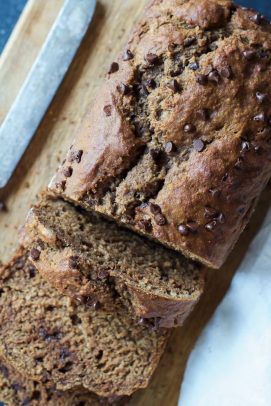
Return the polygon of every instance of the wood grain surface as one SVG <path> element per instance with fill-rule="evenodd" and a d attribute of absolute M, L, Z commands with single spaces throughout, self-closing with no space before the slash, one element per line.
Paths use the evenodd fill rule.
<path fill-rule="evenodd" d="M 54 173 L 72 140 L 75 132 L 92 102 L 99 97 L 99 88 L 105 73 L 116 55 L 121 50 L 134 23 L 142 12 L 147 0 L 99 0 L 94 20 L 62 85 L 27 151 L 17 169 L 8 187 L 0 191 L 0 200 L 5 201 L 9 210 L 0 213 L 0 260 L 6 262 L 17 248 L 17 229 L 23 222 L 28 209 L 40 191 L 45 188 L 50 178 Z M 207 289 L 197 308 L 184 327 L 175 330 L 165 354 L 149 388 L 138 392 L 129 403 L 134 406 L 174 406 L 178 403 L 179 392 L 188 356 L 204 326 L 223 297 L 236 270 L 251 240 L 260 226 L 271 200 L 271 191 L 269 187 L 263 195 L 252 221 L 224 267 L 219 271 L 209 271 L 207 278 Z M 4 118 L 39 50 L 64 0 L 30 0 L 4 52 L 0 58 L 0 124 Z"/>

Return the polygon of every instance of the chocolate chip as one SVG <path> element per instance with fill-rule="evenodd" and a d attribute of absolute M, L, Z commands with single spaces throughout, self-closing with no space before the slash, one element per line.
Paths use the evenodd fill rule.
<path fill-rule="evenodd" d="M 109 272 L 107 270 L 103 270 L 103 269 L 99 271 L 98 274 L 98 279 L 103 280 L 107 279 L 109 276 Z"/>
<path fill-rule="evenodd" d="M 191 221 L 187 223 L 186 226 L 191 233 L 196 233 L 198 229 L 198 224 L 195 222 Z"/>
<path fill-rule="evenodd" d="M 220 213 L 217 218 L 218 222 L 222 224 L 226 223 L 225 222 L 225 217 L 223 213 Z"/>
<path fill-rule="evenodd" d="M 195 71 L 199 69 L 199 64 L 197 62 L 193 62 L 188 65 L 189 69 L 194 70 Z"/>
<path fill-rule="evenodd" d="M 230 66 L 225 66 L 225 67 L 221 69 L 220 74 L 223 77 L 229 79 L 232 77 L 232 70 Z"/>
<path fill-rule="evenodd" d="M 217 224 L 217 223 L 215 220 L 211 222 L 206 224 L 205 227 L 208 231 L 213 231 L 215 228 Z"/>
<path fill-rule="evenodd" d="M 256 52 L 252 50 L 246 50 L 244 51 L 243 52 L 243 56 L 246 58 L 244 59 L 250 60 L 254 59 L 256 55 Z"/>
<path fill-rule="evenodd" d="M 35 261 L 39 260 L 41 252 L 37 249 L 36 248 L 32 248 L 30 252 L 30 254 L 31 258 Z"/>
<path fill-rule="evenodd" d="M 205 145 L 204 141 L 200 139 L 197 139 L 193 141 L 193 148 L 198 152 L 202 152 L 204 150 L 205 146 Z"/>
<path fill-rule="evenodd" d="M 71 167 L 67 167 L 63 169 L 63 173 L 66 178 L 67 176 L 67 178 L 72 176 L 73 170 L 73 168 Z"/>
<path fill-rule="evenodd" d="M 187 37 L 184 41 L 184 47 L 186 47 L 190 46 L 196 42 L 196 37 L 194 36 L 192 37 Z"/>
<path fill-rule="evenodd" d="M 164 147 L 166 153 L 170 154 L 171 153 L 175 151 L 176 150 L 176 146 L 173 144 L 174 143 L 170 141 L 166 143 Z"/>
<path fill-rule="evenodd" d="M 208 82 L 208 76 L 203 74 L 198 74 L 200 75 L 197 75 L 196 79 L 199 84 L 202 85 L 206 85 Z"/>
<path fill-rule="evenodd" d="M 0 202 L 0 212 L 7 211 L 7 208 L 5 203 L 1 201 Z"/>
<path fill-rule="evenodd" d="M 210 117 L 209 110 L 205 108 L 203 108 L 199 110 L 196 113 L 197 117 L 204 121 L 207 121 Z"/>
<path fill-rule="evenodd" d="M 122 83 L 117 87 L 121 94 L 124 95 L 128 95 L 132 93 L 133 91 L 132 87 L 129 86 L 123 83 Z M 139 90 L 141 90 L 137 88 L 137 92 Z"/>
<path fill-rule="evenodd" d="M 156 84 L 155 80 L 151 78 L 152 79 L 148 79 L 146 82 L 146 85 L 151 88 L 154 89 L 156 88 Z"/>
<path fill-rule="evenodd" d="M 249 16 L 249 19 L 258 25 L 262 24 L 262 23 L 264 20 L 264 16 L 259 13 L 256 13 L 251 16 Z"/>
<path fill-rule="evenodd" d="M 211 219 L 216 218 L 218 214 L 217 210 L 209 206 L 206 206 L 205 209 L 205 218 L 207 218 Z"/>
<path fill-rule="evenodd" d="M 133 59 L 134 57 L 133 53 L 128 49 L 124 52 L 123 61 L 127 61 Z"/>
<path fill-rule="evenodd" d="M 101 303 L 99 301 L 95 301 L 93 304 L 93 308 L 96 312 L 97 311 L 101 309 Z"/>
<path fill-rule="evenodd" d="M 227 172 L 224 176 L 223 174 L 222 181 L 225 182 L 227 180 L 229 175 L 228 174 Z"/>
<path fill-rule="evenodd" d="M 248 151 L 250 149 L 250 145 L 248 141 L 242 141 L 241 148 L 241 152 Z"/>
<path fill-rule="evenodd" d="M 266 100 L 267 96 L 267 94 L 262 93 L 258 91 L 256 93 L 256 98 L 259 104 L 261 104 Z"/>
<path fill-rule="evenodd" d="M 79 269 L 79 256 L 73 256 L 69 257 L 69 267 L 72 269 Z"/>
<path fill-rule="evenodd" d="M 34 278 L 36 275 L 36 268 L 33 266 L 29 266 L 29 276 L 30 278 Z"/>
<path fill-rule="evenodd" d="M 78 163 L 78 165 L 81 161 L 82 156 L 83 154 L 83 150 L 78 150 L 76 151 L 72 151 L 70 154 L 69 158 L 69 162 L 74 162 L 74 161 Z"/>
<path fill-rule="evenodd" d="M 209 191 L 211 194 L 213 198 L 218 198 L 220 196 L 221 192 L 217 189 L 209 189 Z"/>
<path fill-rule="evenodd" d="M 108 74 L 117 73 L 115 72 L 119 71 L 119 64 L 117 62 L 113 62 L 110 67 L 109 72 L 108 70 Z"/>
<path fill-rule="evenodd" d="M 104 111 L 107 117 L 111 116 L 112 112 L 112 107 L 111 105 L 108 105 L 104 106 Z"/>
<path fill-rule="evenodd" d="M 161 213 L 159 213 L 155 215 L 154 219 L 157 225 L 162 226 L 166 225 L 167 223 L 166 217 Z"/>
<path fill-rule="evenodd" d="M 264 113 L 261 113 L 253 117 L 253 120 L 259 122 L 264 122 L 266 121 L 266 117 Z"/>
<path fill-rule="evenodd" d="M 175 49 L 176 51 L 177 44 L 173 43 L 170 43 L 168 46 L 168 50 L 170 53 L 174 53 Z"/>
<path fill-rule="evenodd" d="M 148 63 L 153 64 L 157 63 L 159 59 L 157 55 L 153 53 L 148 53 L 145 57 L 145 58 Z"/>
<path fill-rule="evenodd" d="M 151 220 L 143 219 L 142 219 L 138 221 L 138 224 L 139 228 L 146 232 L 150 233 L 152 230 L 152 225 Z"/>
<path fill-rule="evenodd" d="M 195 131 L 196 129 L 196 128 L 192 123 L 188 123 L 184 125 L 184 132 L 189 133 L 191 133 Z"/>
<path fill-rule="evenodd" d="M 183 224 L 181 224 L 178 226 L 178 230 L 181 235 L 186 236 L 189 234 L 189 230 L 187 226 Z"/>
<path fill-rule="evenodd" d="M 156 214 L 158 214 L 162 212 L 161 207 L 159 205 L 151 203 L 149 203 L 149 206 L 151 213 L 155 215 Z"/>
<path fill-rule="evenodd" d="M 167 83 L 167 87 L 169 88 L 175 93 L 179 92 L 181 88 L 177 80 L 175 79 Z"/>
<path fill-rule="evenodd" d="M 140 319 L 139 317 L 138 324 L 144 326 L 148 324 L 147 320 L 145 318 L 141 317 Z"/>
<path fill-rule="evenodd" d="M 218 84 L 220 80 L 220 76 L 217 70 L 215 69 L 211 71 L 208 75 L 208 79 L 209 81 L 217 84 L 217 82 Z"/>
<path fill-rule="evenodd" d="M 56 188 L 61 190 L 64 191 L 66 187 L 66 181 L 60 181 L 55 184 Z"/>

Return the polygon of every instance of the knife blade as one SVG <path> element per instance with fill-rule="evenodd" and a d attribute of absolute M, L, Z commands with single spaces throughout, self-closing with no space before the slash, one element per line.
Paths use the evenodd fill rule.
<path fill-rule="evenodd" d="M 3 188 L 8 182 L 36 131 L 65 75 L 86 32 L 93 17 L 96 6 L 96 0 L 65 0 L 64 4 L 39 54 L 13 104 L 8 113 L 0 128 L 0 188 Z"/>

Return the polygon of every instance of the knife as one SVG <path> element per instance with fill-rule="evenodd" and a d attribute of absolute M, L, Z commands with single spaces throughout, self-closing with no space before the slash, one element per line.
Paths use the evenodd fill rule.
<path fill-rule="evenodd" d="M 73 59 L 93 17 L 96 6 L 96 0 L 65 0 L 64 4 L 39 54 L 26 79 L 14 102 L 0 128 L 0 188 L 6 186 L 15 169 L 37 129 L 61 83 Z"/>

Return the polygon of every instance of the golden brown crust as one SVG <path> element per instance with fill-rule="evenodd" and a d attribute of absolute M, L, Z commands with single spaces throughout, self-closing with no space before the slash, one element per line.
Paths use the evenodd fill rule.
<path fill-rule="evenodd" d="M 133 33 L 124 52 L 112 66 L 104 87 L 85 121 L 65 162 L 50 185 L 53 191 L 92 210 L 100 212 L 183 253 L 212 267 L 218 268 L 222 265 L 247 223 L 254 209 L 255 203 L 270 177 L 271 171 L 271 82 L 271 25 L 258 13 L 236 6 L 230 0 L 161 0 L 151 2 L 144 16 Z M 65 176 L 65 168 L 71 168 L 70 176 Z M 75 158 L 79 150 L 81 159 Z"/>

